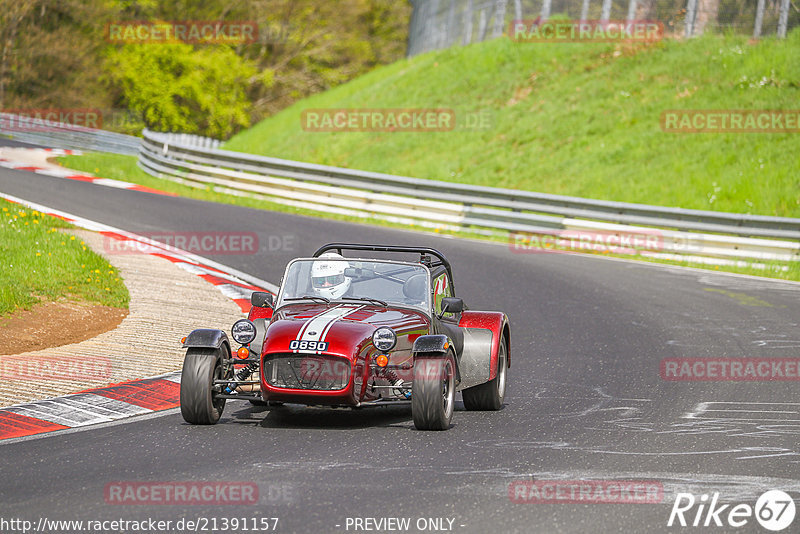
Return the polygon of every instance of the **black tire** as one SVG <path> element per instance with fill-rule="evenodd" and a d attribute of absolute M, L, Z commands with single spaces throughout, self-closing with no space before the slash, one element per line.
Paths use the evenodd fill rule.
<path fill-rule="evenodd" d="M 449 428 L 453 415 L 455 400 L 455 359 L 450 351 L 446 356 L 416 356 L 414 362 L 414 377 L 412 387 L 412 415 L 415 427 L 420 430 L 445 430 Z"/>
<path fill-rule="evenodd" d="M 223 412 L 225 405 L 225 399 L 216 398 L 212 381 L 225 378 L 220 355 L 220 350 L 216 349 L 196 348 L 189 348 L 186 354 L 182 371 L 180 390 L 180 401 L 181 413 L 185 421 L 192 424 L 209 425 L 217 423 Z"/>
<path fill-rule="evenodd" d="M 499 349 L 497 374 L 495 378 L 483 384 L 462 390 L 462 396 L 465 409 L 472 411 L 477 411 L 498 410 L 502 407 L 504 400 L 507 375 L 508 361 L 508 356 L 505 338 L 502 338 Z"/>

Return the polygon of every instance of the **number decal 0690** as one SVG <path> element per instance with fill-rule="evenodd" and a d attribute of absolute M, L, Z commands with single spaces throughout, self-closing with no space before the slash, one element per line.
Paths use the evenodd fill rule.
<path fill-rule="evenodd" d="M 294 340 L 290 342 L 290 350 L 302 350 L 323 351 L 327 350 L 328 346 L 328 342 L 320 341 Z"/>

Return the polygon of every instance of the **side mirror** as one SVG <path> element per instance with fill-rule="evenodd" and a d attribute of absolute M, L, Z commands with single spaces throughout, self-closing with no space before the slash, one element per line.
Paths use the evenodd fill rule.
<path fill-rule="evenodd" d="M 447 313 L 452 313 L 456 314 L 462 312 L 464 308 L 464 304 L 462 298 L 452 297 L 444 297 L 441 302 L 442 316 Z"/>
<path fill-rule="evenodd" d="M 269 293 L 265 292 L 253 292 L 251 295 L 251 305 L 255 307 L 268 308 L 272 308 L 274 303 L 273 302 L 273 295 Z"/>

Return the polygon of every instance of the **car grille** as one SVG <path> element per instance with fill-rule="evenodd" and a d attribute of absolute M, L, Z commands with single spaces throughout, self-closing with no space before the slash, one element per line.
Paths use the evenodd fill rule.
<path fill-rule="evenodd" d="M 263 373 L 266 381 L 270 386 L 278 388 L 315 390 L 340 390 L 345 388 L 349 382 L 351 371 L 351 362 L 344 358 L 306 354 L 283 354 L 265 358 Z"/>

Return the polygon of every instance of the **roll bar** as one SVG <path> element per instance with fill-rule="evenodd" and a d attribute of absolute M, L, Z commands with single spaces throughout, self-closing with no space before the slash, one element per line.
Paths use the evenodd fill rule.
<path fill-rule="evenodd" d="M 450 263 L 442 253 L 435 249 L 427 247 L 412 247 L 406 246 L 384 245 L 345 243 L 329 243 L 319 248 L 313 255 L 313 257 L 319 257 L 324 253 L 330 251 L 336 251 L 341 255 L 344 250 L 384 252 L 405 253 L 420 254 L 420 263 L 426 264 L 430 267 L 438 265 L 444 266 L 448 275 L 453 293 L 455 296 L 454 280 Z M 426 262 L 425 258 L 431 256 L 436 257 L 439 261 L 435 263 L 430 261 Z"/>

